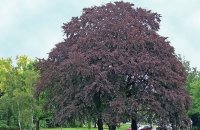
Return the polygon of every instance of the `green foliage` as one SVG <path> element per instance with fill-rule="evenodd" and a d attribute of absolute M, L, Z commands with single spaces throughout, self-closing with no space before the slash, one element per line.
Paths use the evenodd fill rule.
<path fill-rule="evenodd" d="M 191 94 L 193 102 L 192 105 L 193 113 L 199 113 L 200 115 L 200 79 L 197 80 L 191 83 Z"/>
<path fill-rule="evenodd" d="M 200 93 L 200 72 L 196 71 L 192 71 L 192 73 L 191 71 L 188 77 L 188 86 L 190 94 L 192 98 L 192 104 L 190 109 L 188 113 L 191 118 L 193 121 L 193 125 L 198 126 L 200 127 L 200 122 L 199 124 L 200 118 L 200 95 L 199 97 Z"/>
<path fill-rule="evenodd" d="M 186 83 L 187 89 L 190 94 L 192 101 L 191 107 L 190 108 L 188 112 L 188 114 L 192 120 L 193 121 L 193 125 L 196 126 L 200 127 L 200 122 L 199 124 L 200 118 L 200 95 L 199 97 L 200 93 L 200 73 L 197 68 L 193 68 L 190 66 L 190 62 L 188 61 L 183 57 L 182 58 L 179 54 L 179 58 L 184 66 L 186 70 L 187 74 L 187 81 Z"/>
<path fill-rule="evenodd" d="M 5 59 L 1 58 L 0 61 L 0 91 L 1 95 L 0 100 L 0 110 L 1 114 L 6 116 L 1 116 L 0 124 L 1 128 L 8 126 L 8 127 L 13 126 L 18 127 L 19 122 L 20 123 L 22 128 L 30 128 L 34 126 L 33 123 L 33 119 L 35 116 L 35 112 L 40 111 L 42 110 L 37 107 L 36 100 L 34 96 L 35 92 L 35 86 L 38 80 L 39 76 L 39 72 L 36 70 L 35 65 L 36 61 L 32 60 L 23 54 L 22 56 L 18 56 L 16 59 L 16 64 L 15 66 L 10 58 Z"/>

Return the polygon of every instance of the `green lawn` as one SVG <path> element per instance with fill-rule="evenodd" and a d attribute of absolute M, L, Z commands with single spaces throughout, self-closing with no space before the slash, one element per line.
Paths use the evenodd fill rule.
<path fill-rule="evenodd" d="M 62 130 L 88 130 L 88 128 L 62 128 Z M 43 128 L 40 130 L 61 130 L 61 128 Z M 92 128 L 90 129 L 92 130 L 96 130 L 98 129 Z"/>
<path fill-rule="evenodd" d="M 84 127 L 82 128 L 62 128 L 62 130 L 88 130 L 88 128 Z M 118 130 L 125 130 L 131 125 L 124 124 L 122 125 L 120 125 L 122 126 L 116 129 Z M 39 130 L 61 130 L 61 128 L 42 128 Z M 97 128 L 92 128 L 89 130 L 97 130 Z M 104 127 L 104 129 L 108 129 L 108 127 Z"/>

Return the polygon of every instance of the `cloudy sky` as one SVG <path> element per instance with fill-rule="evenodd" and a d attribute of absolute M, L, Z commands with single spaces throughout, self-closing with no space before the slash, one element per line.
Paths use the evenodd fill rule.
<path fill-rule="evenodd" d="M 49 56 L 46 54 L 53 48 L 55 44 L 63 40 L 63 33 L 61 27 L 63 23 L 70 21 L 71 17 L 76 16 L 80 16 L 83 8 L 88 7 L 95 5 L 100 5 L 108 2 L 112 2 L 115 0 L 0 0 L 0 57 L 12 57 L 14 58 L 18 55 L 24 54 L 29 56 L 33 58 L 37 57 L 41 58 Z M 124 0 L 135 4 L 135 7 L 140 7 L 144 8 L 149 9 L 162 15 L 161 22 L 161 28 L 159 34 L 169 38 L 168 39 L 174 47 L 176 51 L 176 53 L 185 56 L 185 58 L 191 62 L 191 66 L 200 68 L 200 7 L 199 9 L 200 1 L 198 0 L 130 0 Z"/>

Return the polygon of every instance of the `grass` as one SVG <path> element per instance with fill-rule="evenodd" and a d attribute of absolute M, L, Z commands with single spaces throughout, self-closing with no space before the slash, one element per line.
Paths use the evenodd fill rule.
<path fill-rule="evenodd" d="M 84 127 L 80 128 L 62 128 L 62 130 L 88 130 L 88 128 L 87 127 Z M 121 127 L 118 128 L 117 126 L 117 130 L 125 130 L 131 125 L 123 124 L 122 123 Z M 39 130 L 61 130 L 61 128 L 42 128 Z M 97 128 L 92 128 L 89 130 L 97 130 Z M 108 130 L 108 127 L 104 127 L 105 130 L 107 129 Z"/>
<path fill-rule="evenodd" d="M 62 130 L 88 130 L 88 128 L 62 128 Z M 43 129 L 39 129 L 42 130 L 61 130 L 61 128 L 41 128 Z M 92 128 L 89 130 L 96 130 L 98 129 Z"/>

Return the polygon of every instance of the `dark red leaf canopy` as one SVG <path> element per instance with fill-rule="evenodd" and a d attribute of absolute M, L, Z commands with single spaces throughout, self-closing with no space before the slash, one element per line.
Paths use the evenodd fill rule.
<path fill-rule="evenodd" d="M 97 111 L 100 109 L 106 113 L 106 111 L 114 111 L 114 107 L 110 107 L 118 105 L 118 109 L 116 112 L 121 112 L 129 109 L 134 110 L 140 105 L 143 104 L 152 110 L 158 113 L 167 108 L 163 108 L 162 103 L 166 101 L 177 104 L 183 108 L 187 107 L 189 100 L 184 87 L 186 78 L 186 74 L 184 68 L 176 55 L 173 48 L 166 39 L 158 34 L 160 19 L 160 15 L 141 8 L 134 8 L 133 4 L 122 2 L 115 2 L 97 7 L 87 8 L 83 9 L 83 14 L 79 17 L 74 17 L 70 22 L 63 24 L 64 33 L 66 37 L 63 42 L 57 44 L 55 48 L 52 49 L 47 60 L 41 60 L 39 66 L 41 73 L 41 81 L 38 89 L 39 93 L 44 88 L 50 89 L 56 94 L 52 96 L 52 101 L 57 103 L 60 108 L 60 113 L 69 113 L 69 117 L 71 116 L 69 112 L 71 109 L 72 113 L 80 114 L 82 113 L 74 111 L 85 108 L 85 112 L 89 109 L 91 113 L 92 110 Z M 124 105 L 119 105 L 117 104 L 126 104 L 124 98 L 129 98 L 130 107 L 125 109 Z M 101 103 L 101 107 L 99 109 L 93 98 L 97 96 Z M 76 108 L 72 112 L 72 108 Z"/>

